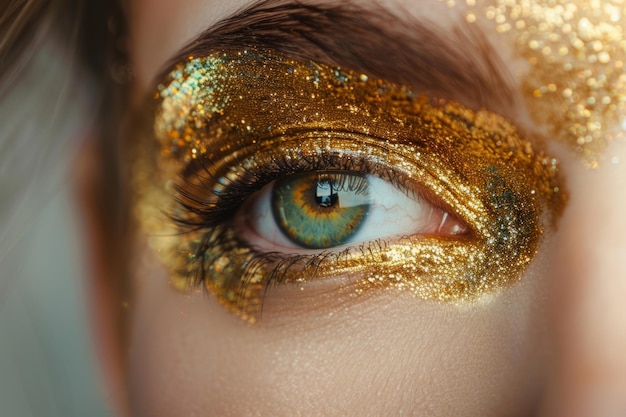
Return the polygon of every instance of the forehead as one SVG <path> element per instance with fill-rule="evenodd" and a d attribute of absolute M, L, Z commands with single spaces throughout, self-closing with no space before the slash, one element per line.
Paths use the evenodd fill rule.
<path fill-rule="evenodd" d="M 576 18 L 580 11 L 591 10 L 603 20 L 623 26 L 624 3 L 620 0 L 614 1 L 593 1 L 584 0 L 570 1 L 486 0 L 361 0 L 356 3 L 363 7 L 381 5 L 389 11 L 405 18 L 428 19 L 432 24 L 447 27 L 460 20 L 474 21 L 477 25 L 486 27 L 494 26 L 489 20 L 496 24 L 498 33 L 510 32 L 506 28 L 512 25 L 519 24 L 519 20 L 527 19 L 544 20 L 546 24 L 541 28 L 554 31 L 559 30 L 559 20 L 568 20 L 574 30 L 578 29 Z M 132 41 L 131 48 L 139 79 L 145 81 L 151 80 L 162 64 L 178 50 L 207 28 L 245 8 L 262 2 L 251 0 L 234 0 L 227 2 L 216 0 L 185 0 L 178 2 L 171 2 L 167 0 L 132 0 L 130 10 Z M 324 5 L 335 5 L 348 2 L 333 0 L 310 0 L 305 3 Z M 510 35 L 493 41 L 503 48 L 515 41 Z M 599 15 L 597 9 L 602 10 Z"/>

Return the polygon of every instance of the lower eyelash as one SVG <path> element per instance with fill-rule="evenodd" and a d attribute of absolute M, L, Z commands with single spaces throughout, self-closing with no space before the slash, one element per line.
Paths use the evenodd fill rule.
<path fill-rule="evenodd" d="M 262 311 L 265 291 L 269 288 L 278 286 L 287 282 L 299 282 L 298 276 L 306 277 L 307 281 L 316 279 L 323 264 L 327 267 L 338 263 L 355 253 L 361 256 L 375 257 L 381 254 L 388 247 L 388 242 L 380 239 L 355 246 L 346 247 L 339 251 L 326 250 L 313 254 L 289 254 L 278 252 L 259 252 L 251 248 L 243 248 L 247 253 L 246 262 L 233 262 L 239 266 L 238 273 L 226 273 L 222 270 L 215 270 L 215 265 L 222 265 L 221 258 L 243 247 L 244 243 L 235 236 L 232 229 L 222 226 L 205 232 L 194 256 L 188 259 L 188 268 L 186 272 L 189 279 L 185 288 L 193 290 L 199 286 L 209 290 L 213 286 L 220 286 L 220 293 L 232 294 L 226 297 L 237 302 L 233 307 L 248 320 L 255 318 Z M 246 296 L 247 291 L 260 294 L 257 305 L 250 304 L 250 300 L 257 298 Z M 214 272 L 225 280 L 219 281 L 210 275 Z M 263 275 L 262 281 L 256 278 Z"/>

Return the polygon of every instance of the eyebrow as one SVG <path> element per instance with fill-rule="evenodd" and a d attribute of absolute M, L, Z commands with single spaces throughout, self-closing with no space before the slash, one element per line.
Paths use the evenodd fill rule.
<path fill-rule="evenodd" d="M 414 19 L 400 19 L 382 6 L 376 4 L 364 6 L 348 1 L 335 5 L 318 5 L 282 0 L 264 0 L 244 9 L 210 27 L 167 62 L 163 76 L 177 63 L 191 56 L 202 56 L 221 50 L 248 48 L 269 48 L 295 59 L 309 60 L 350 69 L 410 87 L 414 92 L 444 99 L 453 99 L 473 108 L 487 108 L 505 115 L 511 115 L 515 106 L 513 77 L 477 25 L 458 23 L 451 30 L 442 28 L 431 22 Z"/>

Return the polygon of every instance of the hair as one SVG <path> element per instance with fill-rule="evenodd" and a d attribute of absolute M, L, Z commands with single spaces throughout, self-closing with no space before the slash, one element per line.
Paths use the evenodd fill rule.
<path fill-rule="evenodd" d="M 102 112 L 104 102 L 111 99 L 103 94 L 107 83 L 113 82 L 107 62 L 115 62 L 111 39 L 118 34 L 112 24 L 116 16 L 122 16 L 118 2 L 87 0 L 8 0 L 0 3 L 0 127 L 0 176 L 2 183 L 0 198 L 3 204 L 0 208 L 0 267 L 6 272 L 14 267 L 9 261 L 10 255 L 41 206 L 58 189 L 66 175 L 79 138 L 103 123 Z M 0 282 L 0 295 L 2 290 L 6 282 Z M 14 274 L 3 273 L 4 278 Z"/>
<path fill-rule="evenodd" d="M 125 208 L 120 202 L 121 184 L 116 140 L 122 106 L 119 84 L 127 81 L 129 73 L 125 54 L 126 28 L 123 1 L 95 0 L 5 0 L 0 2 L 0 269 L 0 307 L 9 287 L 27 256 L 21 239 L 45 203 L 62 189 L 64 182 L 70 179 L 71 168 L 84 150 L 85 140 L 93 140 L 91 147 L 98 153 L 95 181 L 89 188 L 88 205 L 96 208 L 97 227 L 108 246 L 116 248 L 110 257 L 120 264 L 126 259 L 117 256 L 122 249 L 111 243 L 124 227 Z M 117 318 L 118 330 L 122 331 L 121 314 Z M 106 175 L 99 172 L 101 167 L 109 167 Z M 119 285 L 119 281 L 113 283 L 113 289 Z"/>
<path fill-rule="evenodd" d="M 79 188 L 80 198 L 94 210 L 86 220 L 92 232 L 96 231 L 105 246 L 101 248 L 115 268 L 121 268 L 127 258 L 123 246 L 115 241 L 125 234 L 127 210 L 125 204 L 118 146 L 125 100 L 120 85 L 129 81 L 130 73 L 125 51 L 126 39 L 125 0 L 0 0 L 0 309 L 11 285 L 25 261 L 30 258 L 28 244 L 21 239 L 48 200 L 61 190 L 65 182 L 70 182 L 70 190 Z M 89 186 L 73 183 L 72 169 L 88 147 L 96 153 Z M 125 333 L 122 303 L 124 279 L 122 275 L 111 277 L 110 288 L 117 298 L 112 300 L 118 307 L 111 318 L 116 330 L 124 337 Z"/>

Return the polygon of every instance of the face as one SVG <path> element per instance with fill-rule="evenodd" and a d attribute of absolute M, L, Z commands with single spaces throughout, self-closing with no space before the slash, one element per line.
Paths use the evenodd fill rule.
<path fill-rule="evenodd" d="M 138 120 L 131 131 L 133 213 L 136 224 L 126 368 L 130 412 L 133 416 L 266 415 L 598 416 L 626 414 L 626 359 L 626 312 L 625 219 L 623 215 L 626 149 L 622 141 L 626 104 L 623 2 L 440 2 L 434 1 L 288 2 L 136 0 L 131 6 L 132 58 L 137 78 L 132 91 Z"/>

